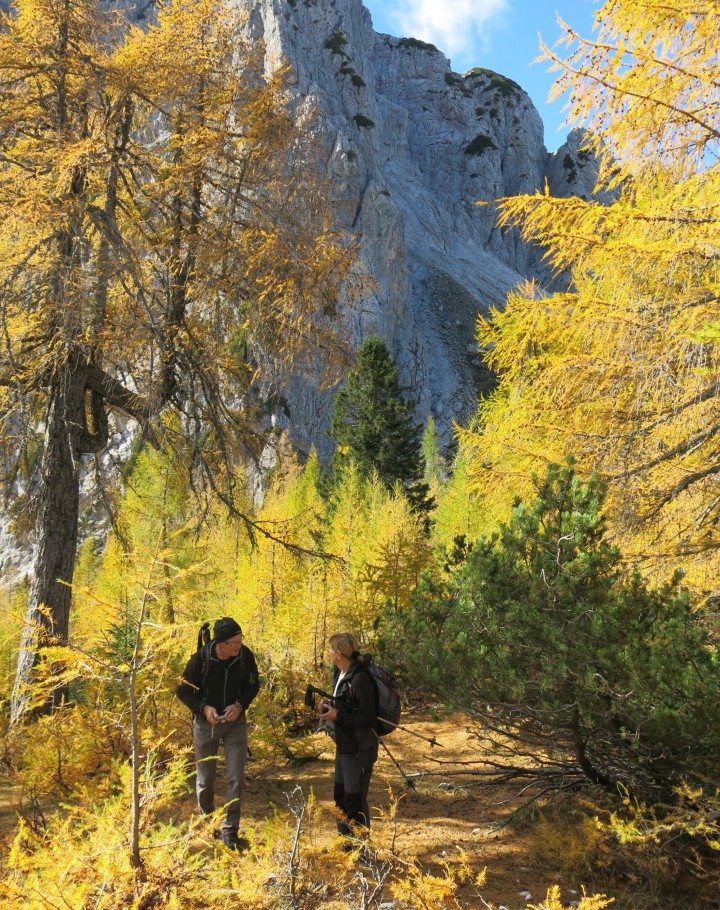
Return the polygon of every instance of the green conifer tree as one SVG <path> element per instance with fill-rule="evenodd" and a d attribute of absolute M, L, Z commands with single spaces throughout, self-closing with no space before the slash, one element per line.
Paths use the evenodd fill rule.
<path fill-rule="evenodd" d="M 480 537 L 460 567 L 451 566 L 446 578 L 425 574 L 408 608 L 385 617 L 384 646 L 402 655 L 403 666 L 397 669 L 451 703 L 481 714 L 489 707 L 486 716 L 519 744 L 549 745 L 569 770 L 609 789 L 625 788 L 644 797 L 669 799 L 680 775 L 689 780 L 714 779 L 713 763 L 718 748 L 717 688 L 719 675 L 708 632 L 678 579 L 653 589 L 637 574 L 625 575 L 620 551 L 608 541 L 604 506 L 605 486 L 596 476 L 582 481 L 571 464 L 549 466 L 545 478 L 534 477 L 536 497 L 532 502 L 516 501 L 510 520 L 491 535 Z"/>
<path fill-rule="evenodd" d="M 417 484 L 423 473 L 420 450 L 420 429 L 413 417 L 413 404 L 404 399 L 401 392 L 397 368 L 382 338 L 372 336 L 361 344 L 356 365 L 349 373 L 345 384 L 336 395 L 330 433 L 337 446 L 333 459 L 333 468 L 337 474 L 349 460 L 353 461 L 362 475 L 368 477 L 374 470 L 389 490 L 399 483 L 407 490 Z"/>

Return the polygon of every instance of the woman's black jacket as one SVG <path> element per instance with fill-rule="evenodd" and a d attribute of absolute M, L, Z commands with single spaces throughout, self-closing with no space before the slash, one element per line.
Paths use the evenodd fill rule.
<path fill-rule="evenodd" d="M 377 718 L 375 684 L 369 672 L 355 660 L 348 669 L 340 684 L 334 704 L 338 714 L 334 723 L 336 748 L 340 754 L 358 754 L 367 750 L 376 754 L 378 741 L 375 733 Z M 339 674 L 337 671 L 335 675 L 336 681 Z"/>

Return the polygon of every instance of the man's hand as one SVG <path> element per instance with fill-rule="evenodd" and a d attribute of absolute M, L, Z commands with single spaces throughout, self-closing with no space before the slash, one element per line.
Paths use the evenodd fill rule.
<path fill-rule="evenodd" d="M 204 714 L 206 719 L 210 724 L 214 726 L 222 722 L 219 717 L 215 708 L 210 705 L 205 705 L 204 710 Z"/>
<path fill-rule="evenodd" d="M 225 708 L 225 717 L 229 723 L 230 722 L 234 721 L 239 718 L 239 717 L 242 712 L 242 707 L 236 703 L 233 704 Z"/>

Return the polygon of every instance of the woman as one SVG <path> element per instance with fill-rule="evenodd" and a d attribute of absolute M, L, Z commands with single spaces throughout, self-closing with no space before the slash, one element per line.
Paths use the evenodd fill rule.
<path fill-rule="evenodd" d="M 359 660 L 360 656 L 356 639 L 351 633 L 338 633 L 329 638 L 329 656 L 335 668 L 335 681 L 333 703 L 321 702 L 321 717 L 333 731 L 336 748 L 334 779 L 334 800 L 339 812 L 337 827 L 341 836 L 348 837 L 352 832 L 351 825 L 364 829 L 370 828 L 368 793 L 373 766 L 378 754 L 378 740 L 375 730 L 377 722 L 375 687 L 372 677 Z M 345 848 L 354 849 L 349 842 Z"/>

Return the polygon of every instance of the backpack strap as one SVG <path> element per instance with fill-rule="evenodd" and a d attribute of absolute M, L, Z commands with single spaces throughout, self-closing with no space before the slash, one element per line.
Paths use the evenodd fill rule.
<path fill-rule="evenodd" d="M 354 661 L 353 668 L 350 676 L 346 675 L 345 679 L 348 680 L 355 676 L 358 672 L 366 674 L 370 679 L 372 684 L 376 715 L 380 712 L 380 703 L 379 692 L 375 677 L 369 666 L 372 660 L 372 655 L 363 655 L 357 652 L 353 655 Z"/>
<path fill-rule="evenodd" d="M 210 623 L 207 621 L 203 622 L 198 633 L 197 646 L 197 650 L 199 650 L 206 644 L 210 642 Z"/>
<path fill-rule="evenodd" d="M 211 634 L 210 633 L 210 625 L 209 621 L 204 621 L 201 626 L 198 633 L 197 644 L 197 650 L 200 654 L 201 666 L 201 678 L 203 682 L 206 678 L 209 666 Z"/>
<path fill-rule="evenodd" d="M 199 651 L 200 657 L 201 679 L 204 686 L 208 673 L 211 653 L 212 643 L 208 641 L 207 643 L 203 644 Z"/>

